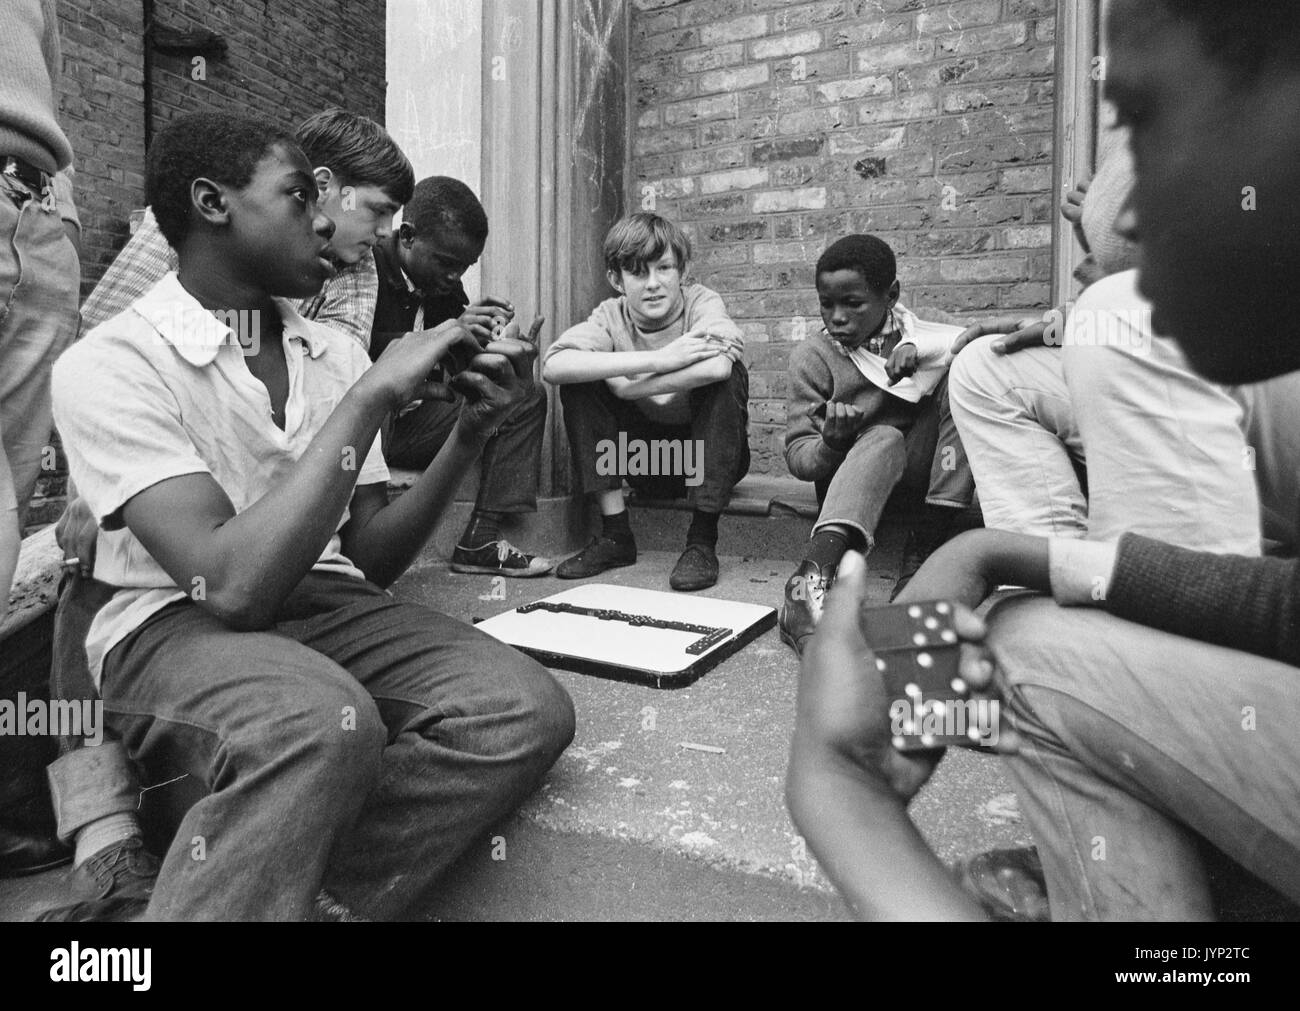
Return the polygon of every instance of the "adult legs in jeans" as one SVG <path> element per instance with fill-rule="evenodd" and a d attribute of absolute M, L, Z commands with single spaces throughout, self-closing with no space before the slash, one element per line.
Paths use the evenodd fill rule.
<path fill-rule="evenodd" d="M 553 562 L 515 549 L 504 538 L 501 525 L 506 516 L 536 512 L 540 475 L 541 449 L 547 409 L 545 392 L 539 388 L 513 411 L 486 443 L 479 465 L 479 484 L 473 513 L 453 556 L 454 571 L 495 573 L 510 576 L 537 576 L 549 571 Z M 464 403 L 459 399 L 451 403 L 430 399 L 392 421 L 385 439 L 385 457 L 392 466 L 425 470 L 451 434 Z"/>
<path fill-rule="evenodd" d="M 27 508 L 47 452 L 52 424 L 49 376 L 54 361 L 75 336 L 78 324 L 79 261 L 57 209 L 47 210 L 27 186 L 10 176 L 0 177 L 0 450 L 0 598 L 7 601 Z"/>
<path fill-rule="evenodd" d="M 311 574 L 289 599 L 274 632 L 235 634 L 193 604 L 174 605 L 153 617 L 115 648 L 105 661 L 103 691 L 108 717 L 154 781 L 185 774 L 199 777 L 212 792 L 187 812 L 163 865 L 148 913 L 159 919 L 282 919 L 307 917 L 321 884 L 366 917 L 391 918 L 414 912 L 433 882 L 476 836 L 513 808 L 533 789 L 573 736 L 573 710 L 567 695 L 540 664 L 462 623 L 422 607 L 395 602 L 380 589 L 358 580 Z"/>
<path fill-rule="evenodd" d="M 1062 608 L 1044 597 L 1019 597 L 1000 604 L 990 617 L 989 643 L 998 661 L 1009 722 L 1026 738 L 1021 754 L 1005 759 L 1042 859 L 1054 919 L 1199 919 L 1213 914 L 1197 841 L 1200 836 L 1292 900 L 1300 900 L 1300 754 L 1292 731 L 1300 717 L 1300 696 L 1294 690 L 1296 670 L 1289 665 L 1163 633 L 1094 610 Z"/>

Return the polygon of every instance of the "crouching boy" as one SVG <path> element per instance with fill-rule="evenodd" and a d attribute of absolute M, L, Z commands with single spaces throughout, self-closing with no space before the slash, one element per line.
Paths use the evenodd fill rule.
<path fill-rule="evenodd" d="M 636 562 L 636 546 L 623 499 L 622 480 L 650 497 L 686 498 L 694 510 L 684 549 L 669 579 L 673 590 L 699 590 L 713 585 L 718 578 L 717 523 L 736 483 L 748 472 L 748 374 L 742 362 L 743 338 L 717 293 L 699 284 L 682 284 L 690 253 L 689 240 L 676 225 L 652 213 L 638 213 L 616 222 L 604 241 L 604 255 L 609 283 L 620 294 L 599 304 L 587 320 L 563 333 L 546 352 L 542 378 L 561 387 L 561 400 L 579 488 L 598 499 L 603 528 L 579 554 L 562 563 L 555 574 L 562 578 L 582 578 Z"/>
<path fill-rule="evenodd" d="M 824 594 L 832 583 L 840 560 L 849 548 L 865 552 L 874 546 L 876 527 L 885 504 L 901 481 L 929 487 L 925 503 L 913 516 L 897 594 L 928 553 L 954 531 L 962 510 L 971 505 L 975 486 L 947 405 L 946 378 L 951 344 L 962 328 L 923 321 L 900 304 L 895 255 L 888 244 L 873 235 L 850 235 L 829 246 L 816 265 L 816 286 L 826 334 L 796 345 L 791 357 L 785 455 L 791 474 L 816 485 L 821 511 L 802 562 L 786 584 L 779 620 L 781 638 L 801 654 L 820 616 Z"/>
<path fill-rule="evenodd" d="M 395 344 L 371 368 L 362 345 L 340 331 L 302 318 L 287 300 L 314 294 L 334 267 L 325 255 L 334 224 L 319 208 L 311 165 L 293 141 L 265 124 L 207 113 L 178 120 L 159 135 L 149 153 L 146 189 L 159 226 L 180 264 L 124 312 L 96 328 L 58 360 L 53 379 L 55 413 L 78 489 L 100 523 L 94 580 L 79 580 L 72 591 L 107 599 L 91 621 L 84 647 L 108 723 L 153 784 L 188 775 L 209 791 L 186 813 L 162 866 L 146 915 L 155 919 L 298 919 L 310 916 L 321 887 L 366 918 L 394 918 L 416 910 L 434 880 L 474 837 L 522 801 L 566 746 L 574 729 L 571 702 L 545 669 L 521 654 L 445 615 L 395 600 L 383 588 L 399 576 L 426 541 L 465 469 L 473 465 L 491 431 L 530 393 L 533 347 L 512 337 L 481 344 L 458 323 Z M 412 489 L 390 505 L 377 433 L 386 416 L 415 398 L 440 395 L 425 379 L 451 353 L 474 356 L 453 384 L 469 401 L 447 443 Z"/>

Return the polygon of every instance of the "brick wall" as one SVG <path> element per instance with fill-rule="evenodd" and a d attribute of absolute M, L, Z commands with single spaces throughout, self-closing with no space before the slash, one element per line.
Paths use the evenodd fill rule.
<path fill-rule="evenodd" d="M 184 32 L 203 28 L 222 34 L 228 47 L 224 58 L 208 58 L 200 80 L 190 56 L 155 54 L 153 68 L 153 126 L 155 130 L 179 114 L 198 111 L 228 111 L 269 119 L 292 127 L 314 111 L 335 104 L 383 122 L 385 81 L 385 0 L 155 0 L 155 22 Z M 139 0 L 59 0 L 58 9 L 63 62 L 58 115 L 74 149 L 76 199 L 83 226 L 82 289 L 86 295 L 128 239 L 130 210 L 144 205 L 144 4 Z M 40 479 L 28 516 L 28 530 L 55 520 L 62 509 L 67 467 L 60 451 L 54 468 Z"/>
<path fill-rule="evenodd" d="M 317 0 L 313 3 L 279 0 L 155 0 L 155 23 L 182 31 L 208 29 L 225 37 L 227 54 L 196 67 L 190 56 L 154 53 L 152 87 L 154 131 L 180 114 L 199 111 L 237 112 L 293 126 L 314 111 L 335 104 L 383 122 L 385 81 L 385 0 Z M 130 210 L 144 203 L 144 3 L 138 0 L 60 0 L 59 15 L 64 61 L 59 115 L 75 151 L 77 205 L 83 220 L 83 290 L 87 293 L 128 238 Z"/>
<path fill-rule="evenodd" d="M 83 228 L 82 243 L 83 292 L 87 294 L 127 238 L 130 209 L 142 206 L 144 182 L 143 59 L 143 4 L 138 2 L 96 2 L 92 0 L 61 0 L 58 5 L 60 40 L 63 58 L 59 119 L 74 149 L 75 193 Z"/>
<path fill-rule="evenodd" d="M 645 206 L 652 190 L 655 208 L 685 226 L 697 250 L 693 276 L 720 291 L 750 340 L 752 471 L 786 474 L 781 448 L 791 339 L 820 330 L 812 270 L 819 253 L 835 238 L 853 232 L 879 233 L 898 253 L 905 305 L 942 310 L 960 318 L 1046 305 L 1051 265 L 1054 0 L 635 0 L 631 31 L 633 144 L 630 207 Z"/>

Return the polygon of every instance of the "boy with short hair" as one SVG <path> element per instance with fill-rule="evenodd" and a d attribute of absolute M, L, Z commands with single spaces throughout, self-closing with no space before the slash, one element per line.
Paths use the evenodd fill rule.
<path fill-rule="evenodd" d="M 147 189 L 162 233 L 177 250 L 181 269 L 67 351 L 54 368 L 55 412 L 77 486 L 101 523 L 95 585 L 110 584 L 113 594 L 93 618 L 85 646 L 110 725 L 154 782 L 189 774 L 211 791 L 186 813 L 147 907 L 152 919 L 281 919 L 309 917 L 321 886 L 365 917 L 392 918 L 414 909 L 438 875 L 477 834 L 520 802 L 567 744 L 574 725 L 569 698 L 540 665 L 461 622 L 393 598 L 381 588 L 399 576 L 428 537 L 464 469 L 474 463 L 488 434 L 530 391 L 534 348 L 514 338 L 481 343 L 456 323 L 396 344 L 372 367 L 356 341 L 298 315 L 287 300 L 314 293 L 334 267 L 326 255 L 334 224 L 319 209 L 311 164 L 287 136 L 250 120 L 207 113 L 175 121 L 158 136 L 148 158 Z M 389 505 L 377 433 L 388 414 L 418 396 L 438 395 L 427 376 L 452 353 L 470 362 L 450 383 L 471 402 L 439 456 L 406 494 Z M 258 313 L 257 342 L 245 349 L 213 313 Z M 195 838 L 206 840 L 205 860 L 190 859 Z M 96 591 L 85 579 L 71 593 Z"/>
<path fill-rule="evenodd" d="M 369 341 L 378 283 L 371 246 L 390 235 L 393 216 L 414 189 L 414 172 L 407 157 L 382 127 L 369 118 L 331 107 L 304 120 L 294 137 L 311 161 L 322 208 L 335 224 L 327 255 L 338 267 L 318 290 L 296 303 L 302 316 L 345 333 L 364 347 Z M 92 902 L 61 910 L 59 915 L 91 916 L 131 898 L 143 899 L 156 868 L 154 858 L 141 848 L 134 801 L 122 785 L 132 780 L 115 743 L 85 752 L 75 738 L 61 740 L 62 757 L 49 769 L 61 835 L 75 842 L 72 890 Z M 171 245 L 149 207 L 139 227 L 96 286 L 82 309 L 83 333 L 122 313 L 179 265 L 178 251 Z M 83 593 L 76 596 L 84 609 L 67 600 L 59 609 L 51 691 L 60 701 L 93 696 L 80 646 L 94 602 Z M 82 500 L 74 497 L 59 522 L 58 540 L 71 565 L 86 579 L 94 574 L 98 524 Z M 82 824 L 79 834 L 68 826 Z"/>
<path fill-rule="evenodd" d="M 690 240 L 675 224 L 653 213 L 636 213 L 617 222 L 605 237 L 604 254 L 608 282 L 620 294 L 597 305 L 588 320 L 571 328 L 552 343 L 544 359 L 542 378 L 562 386 L 561 395 L 579 489 L 598 498 L 603 528 L 580 553 L 558 566 L 559 578 L 582 578 L 636 562 L 636 547 L 623 499 L 622 480 L 655 497 L 687 497 L 694 510 L 684 549 L 669 579 L 673 590 L 699 590 L 717 582 L 717 521 L 735 486 L 748 471 L 748 375 L 743 363 L 743 334 L 729 317 L 721 297 L 703 285 L 682 283 L 690 256 Z M 690 449 L 702 451 L 702 463 L 689 484 L 683 472 L 650 479 L 625 465 L 608 466 L 612 448 L 621 442 L 625 445 L 638 440 L 675 446 L 684 462 Z"/>
<path fill-rule="evenodd" d="M 513 307 L 504 300 L 485 296 L 472 306 L 460 278 L 481 257 L 489 231 L 486 213 L 475 194 L 460 180 L 438 176 L 421 180 L 403 211 L 402 226 L 375 245 L 375 257 L 379 275 L 378 297 L 369 350 L 373 361 L 392 341 L 450 320 L 456 320 L 485 341 L 514 321 Z M 475 508 L 452 556 L 451 569 L 456 572 L 521 577 L 538 577 L 554 569 L 554 561 L 518 549 L 504 537 L 501 527 L 507 516 L 536 511 L 546 407 L 545 392 L 538 388 L 506 419 L 487 443 L 479 466 L 480 478 Z M 428 399 L 397 414 L 385 434 L 385 457 L 392 466 L 423 470 L 441 449 L 465 404 L 460 398 L 452 401 Z M 536 320 L 529 340 L 535 340 L 542 321 Z"/>
<path fill-rule="evenodd" d="M 786 584 L 779 620 L 781 638 L 799 653 L 819 620 L 824 593 L 832 585 L 839 561 L 848 549 L 870 552 L 880 516 L 894 489 L 908 476 L 913 484 L 928 484 L 928 495 L 919 515 L 913 517 L 907 553 L 914 557 L 912 572 L 935 543 L 945 538 L 973 499 L 974 482 L 947 406 L 946 379 L 949 347 L 961 328 L 919 319 L 901 304 L 895 254 L 887 243 L 872 235 L 850 235 L 831 244 L 817 261 L 815 277 L 826 335 L 799 343 L 791 354 L 785 456 L 792 475 L 815 483 L 822 508 L 804 559 Z"/>
<path fill-rule="evenodd" d="M 336 327 L 366 346 L 370 338 L 378 283 L 371 247 L 391 234 L 393 216 L 411 197 L 416 179 L 409 160 L 382 126 L 370 119 L 339 108 L 328 108 L 304 120 L 293 137 L 312 163 L 320 192 L 320 206 L 336 225 L 329 254 L 339 268 L 318 291 L 300 301 L 297 308 L 304 317 Z M 84 333 L 122 312 L 169 272 L 178 269 L 177 253 L 163 235 L 151 209 L 147 208 L 140 225 L 86 300 L 81 312 Z"/>

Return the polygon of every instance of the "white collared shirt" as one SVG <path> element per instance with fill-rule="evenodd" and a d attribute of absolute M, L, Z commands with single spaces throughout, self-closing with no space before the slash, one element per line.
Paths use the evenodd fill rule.
<path fill-rule="evenodd" d="M 241 513 L 284 479 L 351 386 L 371 364 L 363 347 L 337 330 L 301 318 L 287 300 L 278 299 L 289 384 L 283 431 L 274 424 L 267 388 L 247 369 L 242 344 L 257 339 L 257 319 L 241 317 L 222 322 L 184 290 L 175 273 L 168 274 L 128 309 L 97 327 L 61 355 L 53 371 L 54 413 L 77 489 L 101 523 L 96 552 L 95 579 L 122 588 L 94 619 L 86 645 L 92 675 L 98 685 L 103 656 L 151 614 L 195 589 L 178 587 L 122 522 L 121 509 L 134 495 L 166 479 L 194 473 L 209 473 Z M 356 454 L 358 484 L 385 483 L 389 477 L 377 436 L 367 452 Z M 362 578 L 362 574 L 342 553 L 337 531 L 313 568 Z M 345 509 L 335 531 L 349 520 Z"/>

